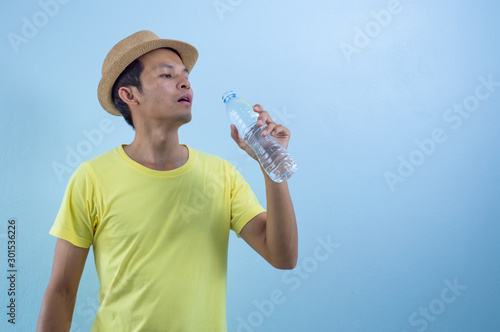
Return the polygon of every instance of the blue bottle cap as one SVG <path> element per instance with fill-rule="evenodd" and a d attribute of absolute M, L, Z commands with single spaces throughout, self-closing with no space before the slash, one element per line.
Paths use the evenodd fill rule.
<path fill-rule="evenodd" d="M 234 91 L 230 90 L 223 94 L 222 99 L 224 103 L 227 103 L 227 101 L 235 97 L 236 97 L 236 95 Z"/>

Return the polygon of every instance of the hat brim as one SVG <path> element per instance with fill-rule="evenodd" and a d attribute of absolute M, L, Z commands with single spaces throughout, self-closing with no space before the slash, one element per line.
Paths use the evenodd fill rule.
<path fill-rule="evenodd" d="M 190 73 L 198 58 L 198 52 L 196 48 L 189 44 L 181 41 L 168 39 L 156 39 L 137 44 L 119 56 L 103 74 L 98 86 L 98 98 L 101 105 L 108 113 L 118 116 L 122 115 L 115 106 L 112 97 L 112 89 L 116 80 L 126 67 L 141 56 L 157 49 L 164 48 L 170 48 L 174 49 L 178 52 L 185 67 L 186 67 Z"/>

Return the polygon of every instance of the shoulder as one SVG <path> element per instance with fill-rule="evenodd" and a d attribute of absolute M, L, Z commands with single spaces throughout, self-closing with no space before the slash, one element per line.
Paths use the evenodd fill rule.
<path fill-rule="evenodd" d="M 195 159 L 196 169 L 203 172 L 203 174 L 220 182 L 225 183 L 230 186 L 240 178 L 241 178 L 241 175 L 233 165 L 227 160 L 215 155 L 197 150 L 189 147 L 190 151 L 192 151 L 194 155 Z"/>
<path fill-rule="evenodd" d="M 196 161 L 210 164 L 214 166 L 227 167 L 232 167 L 232 166 L 229 161 L 226 160 L 216 155 L 197 150 L 191 147 L 188 147 L 189 151 L 193 153 Z"/>
<path fill-rule="evenodd" d="M 96 171 L 105 170 L 111 170 L 116 168 L 116 163 L 118 155 L 117 148 L 114 148 L 81 163 L 75 170 L 72 175 L 72 180 L 80 180 L 84 179 L 88 180 L 95 181 Z"/>
<path fill-rule="evenodd" d="M 120 147 L 116 147 L 112 149 L 102 153 L 83 163 L 92 166 L 97 166 L 103 163 L 111 162 L 115 160 L 119 155 L 119 151 Z"/>
<path fill-rule="evenodd" d="M 86 167 L 90 172 L 97 170 L 105 170 L 109 169 L 110 170 L 117 168 L 121 159 L 120 155 L 120 151 L 121 147 L 119 146 L 98 155 L 89 160 L 82 163 L 82 165 Z"/>

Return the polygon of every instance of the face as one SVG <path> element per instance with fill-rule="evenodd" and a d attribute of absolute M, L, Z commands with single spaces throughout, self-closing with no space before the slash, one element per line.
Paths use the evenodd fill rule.
<path fill-rule="evenodd" d="M 193 95 L 188 78 L 189 74 L 188 71 L 177 54 L 170 50 L 163 49 L 159 49 L 143 55 L 140 59 L 144 66 L 144 69 L 141 75 L 142 93 L 136 90 L 138 105 L 138 109 L 137 116 L 134 114 L 134 123 L 139 116 L 141 120 L 157 122 L 164 124 L 167 120 L 169 124 L 180 125 L 187 123 L 191 120 L 191 108 Z"/>

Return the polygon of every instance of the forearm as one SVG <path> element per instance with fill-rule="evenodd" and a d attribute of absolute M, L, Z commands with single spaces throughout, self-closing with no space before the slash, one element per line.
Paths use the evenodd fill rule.
<path fill-rule="evenodd" d="M 43 299 L 36 330 L 38 332 L 65 332 L 70 330 L 72 318 L 76 297 L 60 292 L 55 291 L 49 288 L 46 289 Z"/>
<path fill-rule="evenodd" d="M 267 203 L 266 232 L 266 245 L 273 266 L 283 269 L 290 269 L 295 267 L 298 255 L 298 239 L 296 219 L 293 206 L 288 187 L 287 181 L 277 183 L 271 180 L 264 170 L 262 170 L 265 178 L 266 195 Z"/>

